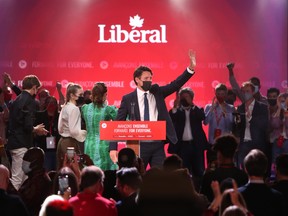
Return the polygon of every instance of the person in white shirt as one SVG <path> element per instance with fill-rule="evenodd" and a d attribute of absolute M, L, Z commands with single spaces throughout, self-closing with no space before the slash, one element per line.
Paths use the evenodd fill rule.
<path fill-rule="evenodd" d="M 58 143 L 57 150 L 57 171 L 62 167 L 65 154 L 67 151 L 67 147 L 74 147 L 74 153 L 80 154 L 79 142 L 84 142 L 87 132 L 81 129 L 81 114 L 79 109 L 76 105 L 78 100 L 83 94 L 83 90 L 81 86 L 77 84 L 70 83 L 67 87 L 66 96 L 66 102 L 62 108 L 59 118 L 58 127 L 59 133 L 62 137 L 60 139 Z"/>

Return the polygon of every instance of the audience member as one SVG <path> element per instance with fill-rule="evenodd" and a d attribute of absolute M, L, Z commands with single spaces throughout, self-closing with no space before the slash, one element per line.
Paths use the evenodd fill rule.
<path fill-rule="evenodd" d="M 129 216 L 140 215 L 136 199 L 142 182 L 142 180 L 141 176 L 136 167 L 124 167 L 119 170 L 116 172 L 117 178 L 116 183 L 116 187 L 119 192 L 121 196 L 121 200 L 119 200 L 116 204 L 116 205 L 118 212 L 118 216 Z"/>
<path fill-rule="evenodd" d="M 163 170 L 166 172 L 170 172 L 174 171 L 178 169 L 182 169 L 183 167 L 183 162 L 182 158 L 177 155 L 178 154 L 172 154 L 168 156 L 164 159 L 163 166 Z"/>
<path fill-rule="evenodd" d="M 208 205 L 208 201 L 205 196 L 198 194 L 195 190 L 191 178 L 187 169 L 178 169 L 174 171 L 170 172 L 165 172 L 157 167 L 153 167 L 148 170 L 144 176 L 142 185 L 140 189 L 137 204 L 138 202 L 139 211 L 141 216 L 172 215 L 184 216 L 193 215 L 202 215 L 207 207 Z"/>
<path fill-rule="evenodd" d="M 81 173 L 81 179 L 80 188 L 81 192 L 80 192 L 75 196 L 69 199 L 69 201 L 73 208 L 74 212 L 74 216 L 84 215 L 86 216 L 95 215 L 96 211 L 98 215 L 113 216 L 117 216 L 117 209 L 115 203 L 103 197 L 102 196 L 103 188 L 104 174 L 102 170 L 96 166 L 95 165 L 84 167 Z"/>
<path fill-rule="evenodd" d="M 4 94 L 1 87 L 0 88 L 0 163 L 5 165 L 6 167 L 10 169 L 10 163 L 6 153 L 5 147 L 7 142 L 6 136 L 8 120 L 9 118 L 9 110 L 4 100 Z"/>
<path fill-rule="evenodd" d="M 178 142 L 175 144 L 169 144 L 168 151 L 170 153 L 175 153 L 179 155 L 183 161 L 183 167 L 188 169 L 194 180 L 198 179 L 200 183 L 204 170 L 204 150 L 207 149 L 208 145 L 207 139 L 203 128 L 202 122 L 205 118 L 204 109 L 196 106 L 193 101 L 194 97 L 194 93 L 190 87 L 186 87 L 179 90 L 179 95 L 180 103 L 174 102 L 174 107 L 169 112 L 171 118 L 177 135 Z"/>
<path fill-rule="evenodd" d="M 73 147 L 76 154 L 80 154 L 79 142 L 84 142 L 86 135 L 86 130 L 81 130 L 81 114 L 79 109 L 76 105 L 79 98 L 83 93 L 82 87 L 78 84 L 70 83 L 67 87 L 66 98 L 66 102 L 61 111 L 59 117 L 58 128 L 59 134 L 63 137 L 61 137 L 57 146 L 57 170 L 62 167 L 65 154 L 67 151 L 67 147 Z"/>
<path fill-rule="evenodd" d="M 10 172 L 9 172 L 8 168 L 1 164 L 0 165 L 0 206 L 1 216 L 17 216 L 29 216 L 28 210 L 27 209 L 24 203 L 20 197 L 16 195 L 11 195 L 7 193 L 7 188 L 8 188 Z"/>
<path fill-rule="evenodd" d="M 208 125 L 208 139 L 209 143 L 213 145 L 214 144 L 214 140 L 218 137 L 225 134 L 231 134 L 233 130 L 234 120 L 233 114 L 235 110 L 234 106 L 226 103 L 225 100 L 227 96 L 227 88 L 225 84 L 219 83 L 215 88 L 215 96 L 213 99 L 211 104 L 207 104 L 204 109 L 205 115 L 204 125 Z"/>
<path fill-rule="evenodd" d="M 287 212 L 285 212 L 285 205 L 283 195 L 279 192 L 275 190 L 268 187 L 264 182 L 265 174 L 267 170 L 268 163 L 267 158 L 263 152 L 257 149 L 252 149 L 247 155 L 244 160 L 244 166 L 245 170 L 248 175 L 249 179 L 249 183 L 242 187 L 238 188 L 239 191 L 243 196 L 246 202 L 248 208 L 250 212 L 254 215 L 268 216 L 275 215 L 279 216 L 282 215 L 287 215 Z"/>
<path fill-rule="evenodd" d="M 39 110 L 42 111 L 46 109 L 47 107 L 46 101 L 48 97 L 51 97 L 50 93 L 47 89 L 43 88 L 41 88 L 38 93 L 37 95 L 39 100 Z"/>
<path fill-rule="evenodd" d="M 238 191 L 236 182 L 233 178 L 232 181 L 231 187 L 228 188 L 223 191 L 222 191 L 218 181 L 214 181 L 211 183 L 211 187 L 213 191 L 214 197 L 214 198 L 204 215 L 205 216 L 209 216 L 222 215 L 225 210 L 231 206 L 236 206 L 242 210 L 245 214 L 247 216 L 252 216 L 252 214 L 248 211 L 247 206 L 243 197 Z"/>
<path fill-rule="evenodd" d="M 245 172 L 236 167 L 234 163 L 234 158 L 235 154 L 238 144 L 236 138 L 232 135 L 224 135 L 217 138 L 213 147 L 213 151 L 215 151 L 217 156 L 217 169 L 213 170 L 206 171 L 203 177 L 200 193 L 206 195 L 210 202 L 214 197 L 210 186 L 213 181 L 217 181 L 221 184 L 222 181 L 228 178 L 234 178 L 237 183 L 237 185 L 242 186 L 248 182 L 248 178 Z"/>
<path fill-rule="evenodd" d="M 235 113 L 235 109 L 234 106 L 229 104 L 225 102 L 227 95 L 228 90 L 225 84 L 221 83 L 217 84 L 214 89 L 215 95 L 211 104 L 207 104 L 204 109 L 205 115 L 204 125 L 208 125 L 208 141 L 210 145 L 207 152 L 207 161 L 209 169 L 215 169 L 216 165 L 216 157 L 215 153 L 211 149 L 214 143 L 216 138 L 222 135 L 229 134 L 235 132 L 235 126 L 234 122 L 235 118 L 234 119 L 233 113 Z"/>
<path fill-rule="evenodd" d="M 245 98 L 245 102 L 240 105 L 237 109 L 237 111 L 240 115 L 239 123 L 237 122 L 239 130 L 240 138 L 240 143 L 238 148 L 237 163 L 238 167 L 243 167 L 243 161 L 245 157 L 249 152 L 250 150 L 254 149 L 258 149 L 265 153 L 267 152 L 269 140 L 268 128 L 268 124 L 269 118 L 268 109 L 267 105 L 261 103 L 254 99 L 253 94 L 255 91 L 254 85 L 250 82 L 244 82 L 242 86 L 242 91 Z"/>
<path fill-rule="evenodd" d="M 285 124 L 284 109 L 282 109 L 279 96 L 281 91 L 277 88 L 269 88 L 267 91 L 268 104 L 269 112 L 269 144 L 266 155 L 268 159 L 268 167 L 271 167 L 271 171 L 272 171 L 270 178 L 274 178 L 274 172 L 275 160 L 278 155 L 282 153 L 288 152 L 288 141 L 286 142 L 285 143 L 287 137 L 285 131 L 285 126 L 288 127 L 288 120 L 286 126 Z"/>
<path fill-rule="evenodd" d="M 288 154 L 286 153 L 281 153 L 276 159 L 276 181 L 272 184 L 272 188 L 282 193 L 286 204 L 288 203 Z M 287 205 L 286 206 L 288 209 Z"/>
<path fill-rule="evenodd" d="M 227 207 L 223 213 L 222 216 L 247 216 L 247 213 L 241 208 L 235 205 L 230 205 L 232 206 Z"/>
<path fill-rule="evenodd" d="M 166 121 L 166 137 L 169 142 L 175 144 L 177 143 L 177 136 L 171 119 L 168 112 L 165 101 L 165 98 L 178 90 L 193 76 L 196 63 L 195 53 L 189 50 L 190 66 L 175 80 L 165 86 L 160 86 L 156 84 L 152 85 L 152 80 L 153 74 L 151 69 L 145 66 L 141 66 L 136 69 L 133 75 L 137 89 L 128 94 L 123 96 L 120 107 L 117 114 L 116 120 L 126 121 L 127 119 L 141 121 Z M 162 165 L 165 158 L 164 141 L 148 140 L 140 142 L 140 156 L 143 160 L 145 168 L 150 164 L 150 167 Z M 114 164 L 117 160 L 117 142 L 110 142 L 110 156 Z"/>
<path fill-rule="evenodd" d="M 10 152 L 12 159 L 12 168 L 11 166 L 12 177 L 11 182 L 17 191 L 25 179 L 25 175 L 21 169 L 22 165 L 23 157 L 28 148 L 33 147 L 33 138 L 34 134 L 39 135 L 45 135 L 49 132 L 45 128 L 44 124 L 39 124 L 34 127 L 35 114 L 37 109 L 37 104 L 35 101 L 34 97 L 37 93 L 37 91 L 41 85 L 39 79 L 34 75 L 25 76 L 22 82 L 22 88 L 23 90 L 19 96 L 15 100 L 12 105 L 10 110 L 9 121 L 9 134 L 8 139 L 7 148 Z"/>
<path fill-rule="evenodd" d="M 84 150 L 85 154 L 89 155 L 92 160 L 94 164 L 103 170 L 114 170 L 118 169 L 117 164 L 113 163 L 109 155 L 109 142 L 104 140 L 100 140 L 100 121 L 106 121 L 115 120 L 117 113 L 117 109 L 115 106 L 111 106 L 107 105 L 107 88 L 105 84 L 100 82 L 95 84 L 92 90 L 92 103 L 88 104 L 84 104 L 81 109 L 82 115 L 86 124 L 87 136 L 85 140 L 85 146 Z"/>
<path fill-rule="evenodd" d="M 77 177 L 72 169 L 66 166 L 64 167 L 63 167 L 58 171 L 53 179 L 53 183 L 52 190 L 53 194 L 64 195 L 60 193 L 64 193 L 66 191 L 61 191 L 59 187 L 59 178 L 64 178 L 62 177 L 68 178 L 68 181 L 67 188 L 64 189 L 66 189 L 70 188 L 70 195 L 73 196 L 77 195 L 77 194 L 79 191 L 79 182 Z"/>
<path fill-rule="evenodd" d="M 226 99 L 225 97 L 225 102 L 228 104 L 233 105 L 235 107 L 234 105 L 237 99 L 237 95 L 236 94 L 232 89 L 228 89 Z"/>
<path fill-rule="evenodd" d="M 88 89 L 84 91 L 84 100 L 85 104 L 89 104 L 92 103 L 92 91 Z"/>
<path fill-rule="evenodd" d="M 41 207 L 41 209 L 39 213 L 39 216 L 73 216 L 73 209 L 69 202 L 62 197 L 58 195 L 53 194 L 53 195 L 48 196 L 43 203 Z"/>
<path fill-rule="evenodd" d="M 229 73 L 229 80 L 233 90 L 241 101 L 243 103 L 245 103 L 246 100 L 244 95 L 238 83 L 235 78 L 233 68 L 234 70 L 235 63 L 228 63 L 227 66 Z M 253 96 L 255 99 L 255 100 L 263 103 L 267 105 L 268 105 L 267 98 L 261 94 L 260 90 L 261 88 L 260 79 L 257 77 L 251 77 L 248 81 L 252 83 L 254 85 L 255 89 L 254 93 L 253 91 Z"/>
<path fill-rule="evenodd" d="M 36 146 L 41 148 L 44 150 L 45 154 L 45 167 L 47 171 L 54 170 L 56 170 L 56 152 L 57 144 L 59 141 L 61 136 L 60 135 L 58 131 L 58 122 L 59 118 L 58 103 L 56 98 L 52 96 L 48 96 L 45 101 L 41 108 L 45 109 L 41 112 L 38 112 L 36 116 L 36 123 L 40 122 L 44 123 L 45 127 L 45 129 L 50 133 L 45 136 L 40 136 L 35 138 L 35 142 Z"/>
<path fill-rule="evenodd" d="M 28 177 L 21 186 L 18 191 L 19 194 L 23 200 L 27 207 L 31 215 L 38 215 L 41 205 L 48 195 L 52 194 L 52 182 L 44 168 L 44 153 L 42 149 L 37 147 L 30 147 L 24 155 L 23 159 L 22 168 L 24 172 Z"/>
<path fill-rule="evenodd" d="M 133 149 L 124 147 L 120 150 L 118 156 L 117 165 L 118 163 L 119 170 L 124 167 L 130 168 L 135 167 L 136 167 L 141 176 L 144 176 L 145 172 L 144 165 L 142 159 L 137 156 L 136 155 Z M 105 170 L 104 173 L 105 174 L 104 185 L 103 197 L 107 198 L 107 199 L 111 198 L 115 200 L 116 201 L 120 200 L 120 196 L 119 191 L 115 189 L 116 181 L 116 170 Z"/>

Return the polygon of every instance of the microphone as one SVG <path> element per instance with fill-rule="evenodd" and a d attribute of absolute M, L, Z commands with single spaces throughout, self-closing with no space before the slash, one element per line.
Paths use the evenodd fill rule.
<path fill-rule="evenodd" d="M 131 121 L 135 121 L 136 120 L 135 117 L 135 102 L 131 102 L 130 106 L 131 104 L 131 114 L 130 119 Z"/>

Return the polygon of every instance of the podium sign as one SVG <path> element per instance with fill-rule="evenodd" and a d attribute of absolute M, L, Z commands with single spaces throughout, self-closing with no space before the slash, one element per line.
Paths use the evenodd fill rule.
<path fill-rule="evenodd" d="M 139 140 L 166 140 L 166 121 L 100 121 L 100 140 L 116 141 Z"/>

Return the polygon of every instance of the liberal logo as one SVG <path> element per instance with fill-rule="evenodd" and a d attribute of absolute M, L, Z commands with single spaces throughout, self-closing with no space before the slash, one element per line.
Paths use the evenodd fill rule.
<path fill-rule="evenodd" d="M 98 25 L 99 29 L 99 38 L 98 42 L 101 43 L 125 43 L 129 41 L 133 43 L 167 43 L 166 34 L 166 25 L 159 25 L 160 29 L 144 30 L 138 30 L 138 28 L 142 28 L 144 23 L 144 19 L 143 19 L 137 14 L 136 16 L 132 17 L 131 16 L 129 20 L 129 24 L 132 28 L 132 31 L 128 31 L 122 28 L 120 24 L 112 25 L 111 24 L 110 29 L 106 29 L 106 25 L 104 24 L 100 24 Z"/>

